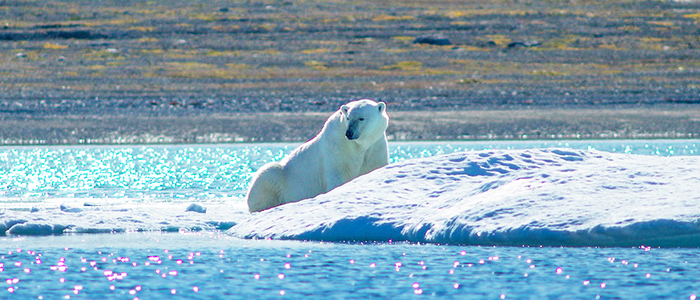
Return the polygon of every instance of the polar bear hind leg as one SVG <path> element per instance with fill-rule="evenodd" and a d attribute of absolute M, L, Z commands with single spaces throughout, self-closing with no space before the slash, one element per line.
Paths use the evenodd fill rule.
<path fill-rule="evenodd" d="M 256 212 L 280 205 L 282 204 L 282 192 L 285 179 L 283 171 L 283 166 L 277 163 L 273 163 L 263 167 L 257 174 L 251 186 L 247 196 L 247 201 L 250 212 Z"/>

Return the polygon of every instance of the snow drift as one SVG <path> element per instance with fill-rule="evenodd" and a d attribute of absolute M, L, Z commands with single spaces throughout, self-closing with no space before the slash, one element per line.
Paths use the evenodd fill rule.
<path fill-rule="evenodd" d="M 227 232 L 241 238 L 262 238 L 325 241 L 402 241 L 478 245 L 615 246 L 662 246 L 700 247 L 700 157 L 663 157 L 615 154 L 590 150 L 549 149 L 545 150 L 505 150 L 464 152 L 396 163 L 356 179 L 327 193 L 314 198 L 284 205 L 243 218 Z"/>

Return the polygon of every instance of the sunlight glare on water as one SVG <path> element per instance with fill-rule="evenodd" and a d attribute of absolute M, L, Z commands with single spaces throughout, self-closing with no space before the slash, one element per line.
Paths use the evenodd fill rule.
<path fill-rule="evenodd" d="M 391 299 L 412 297 L 417 295 L 456 299 L 590 299 L 625 298 L 631 295 L 642 295 L 646 298 L 665 298 L 688 299 L 700 292 L 696 284 L 700 268 L 700 262 L 695 249 L 598 248 L 474 247 L 396 243 L 346 244 L 274 241 L 239 240 L 213 233 L 164 234 L 160 233 L 132 233 L 3 240 L 0 257 L 0 271 L 7 279 L 0 298 L 9 296 L 27 299 L 42 299 L 112 297 L 152 299 L 175 295 L 188 299 L 202 299 L 234 297 L 264 299 L 282 296 L 290 298 L 325 298 L 353 299 L 378 298 Z"/>
<path fill-rule="evenodd" d="M 252 172 L 268 161 L 280 159 L 288 151 L 288 146 L 261 147 L 261 146 L 218 146 L 94 147 L 50 147 L 7 149 L 0 148 L 0 186 L 4 197 L 21 198 L 43 197 L 48 198 L 121 198 L 157 201 L 198 200 L 239 198 L 246 188 Z"/>
<path fill-rule="evenodd" d="M 247 190 L 252 174 L 265 163 L 280 160 L 297 146 L 297 144 L 251 144 L 245 145 L 100 146 L 40 147 L 0 148 L 0 197 L 16 202 L 58 198 L 83 199 L 101 201 L 108 199 L 137 202 L 166 202 L 209 201 L 219 202 L 242 199 Z M 513 142 L 443 142 L 390 143 L 390 163 L 394 162 L 455 152 L 494 149 L 517 149 L 563 147 L 581 149 L 588 149 L 635 154 L 668 156 L 679 155 L 698 155 L 698 143 L 679 140 L 655 141 L 539 141 Z"/>

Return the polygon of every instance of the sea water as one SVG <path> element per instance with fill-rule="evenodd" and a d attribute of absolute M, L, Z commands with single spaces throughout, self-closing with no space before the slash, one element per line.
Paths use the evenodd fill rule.
<path fill-rule="evenodd" d="M 543 299 L 660 298 L 695 299 L 700 291 L 698 249 L 655 248 L 642 245 L 621 248 L 555 247 L 495 247 L 386 242 L 342 243 L 238 239 L 215 230 L 168 232 L 156 231 L 28 237 L 24 236 L 0 236 L 0 298 L 35 299 L 93 299 L 99 297 L 131 299 L 178 298 L 352 298 L 408 298 L 419 297 L 493 299 Z M 0 222 L 6 221 L 13 212 L 34 209 L 39 213 L 57 211 L 56 204 L 68 201 L 99 207 L 106 204 L 119 208 L 128 204 L 147 204 L 153 207 L 195 202 L 204 204 L 240 204 L 252 173 L 264 163 L 280 159 L 296 145 L 93 146 L 0 148 L 0 184 L 4 194 L 0 195 Z M 391 161 L 396 162 L 465 150 L 545 148 L 562 147 L 658 156 L 698 155 L 698 141 L 604 141 L 437 143 L 394 143 L 391 148 Z"/>
<path fill-rule="evenodd" d="M 0 205 L 5 203 L 32 202 L 49 199 L 79 199 L 87 201 L 131 201 L 161 203 L 200 201 L 230 202 L 244 197 L 253 172 L 268 162 L 280 160 L 298 144 L 252 144 L 247 145 L 100 146 L 14 147 L 0 147 Z M 617 153 L 665 156 L 700 155 L 700 140 L 659 140 L 655 141 L 615 140 L 590 141 L 538 141 L 516 142 L 434 142 L 390 143 L 390 163 L 455 152 L 491 149 L 522 149 L 563 147 L 577 149 L 593 149 Z"/>
<path fill-rule="evenodd" d="M 240 240 L 214 233 L 132 233 L 123 234 L 83 235 L 4 239 L 0 257 L 2 288 L 0 297 L 4 299 L 94 299 L 98 298 L 139 299 L 269 299 L 273 298 L 358 299 L 374 298 L 391 299 L 423 298 L 466 299 L 691 299 L 699 293 L 700 260 L 697 249 L 615 248 L 592 248 L 466 247 L 429 244 L 387 243 L 369 244 L 347 244 L 280 241 Z"/>

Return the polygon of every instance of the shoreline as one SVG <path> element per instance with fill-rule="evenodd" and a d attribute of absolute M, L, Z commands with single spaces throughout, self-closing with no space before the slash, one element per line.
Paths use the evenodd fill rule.
<path fill-rule="evenodd" d="M 496 141 L 632 139 L 700 139 L 700 108 L 687 107 L 661 110 L 650 108 L 600 109 L 481 110 L 459 111 L 389 111 L 390 123 L 387 133 L 390 142 L 407 141 L 419 142 L 436 141 Z M 88 116 L 64 115 L 5 117 L 0 126 L 2 137 L 0 142 L 3 146 L 62 145 L 130 145 L 273 143 L 297 143 L 309 140 L 321 129 L 326 119 L 331 113 L 312 112 L 298 113 L 267 112 L 263 113 L 248 113 L 147 116 L 129 115 L 96 115 Z"/>

